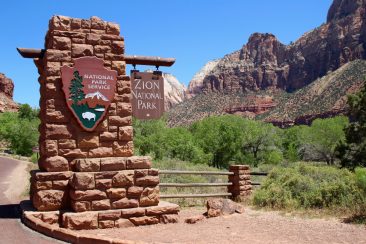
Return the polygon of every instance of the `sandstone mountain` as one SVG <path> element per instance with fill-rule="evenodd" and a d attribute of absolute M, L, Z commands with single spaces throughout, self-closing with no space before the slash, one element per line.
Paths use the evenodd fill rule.
<path fill-rule="evenodd" d="M 13 94 L 14 86 L 13 81 L 5 76 L 4 74 L 0 73 L 0 112 L 13 112 L 18 110 L 18 104 L 13 101 Z"/>
<path fill-rule="evenodd" d="M 340 114 L 345 114 L 347 110 L 347 94 L 353 93 L 360 90 L 364 82 L 366 75 L 366 60 L 355 60 L 345 65 L 333 72 L 292 93 L 287 92 L 279 89 L 271 90 L 250 91 L 245 93 L 240 92 L 234 93 L 224 93 L 212 92 L 199 94 L 192 98 L 174 107 L 169 113 L 169 126 L 182 126 L 190 124 L 205 117 L 214 115 L 233 114 L 239 115 L 250 118 L 260 119 L 272 123 L 281 127 L 287 127 L 296 124 L 309 124 L 316 118 L 325 118 L 334 116 Z"/>
<path fill-rule="evenodd" d="M 185 99 L 186 95 L 186 87 L 181 83 L 179 81 L 176 77 L 171 74 L 167 73 L 163 73 L 164 83 L 165 110 L 167 111 L 175 105 L 181 102 Z"/>
<path fill-rule="evenodd" d="M 167 111 L 177 104 L 181 103 L 187 97 L 186 93 L 187 89 L 175 76 L 169 73 L 163 73 L 164 85 L 164 93 L 165 111 Z M 145 70 L 145 72 L 153 72 L 153 70 Z"/>
<path fill-rule="evenodd" d="M 295 42 L 288 45 L 281 44 L 273 34 L 254 33 L 250 37 L 248 43 L 239 50 L 207 64 L 190 82 L 187 93 L 189 97 L 195 97 L 181 104 L 176 111 L 170 112 L 184 121 L 193 121 L 212 114 L 233 113 L 248 117 L 265 119 L 274 123 L 280 123 L 289 124 L 302 121 L 298 116 L 305 115 L 312 118 L 328 113 L 335 114 L 345 112 L 345 94 L 336 92 L 338 87 L 327 87 L 328 91 L 334 89 L 335 95 L 329 100 L 335 104 L 331 104 L 325 100 L 321 100 L 327 105 L 317 104 L 317 109 L 308 107 L 303 111 L 295 112 L 296 109 L 301 110 L 304 106 L 293 106 L 294 101 L 285 102 L 292 97 L 297 100 L 301 90 L 301 98 L 314 105 L 309 99 L 313 98 L 315 86 L 311 89 L 307 86 L 322 77 L 332 74 L 341 77 L 341 73 L 348 69 L 355 70 L 362 69 L 363 61 L 358 61 L 345 69 L 338 69 L 353 61 L 366 58 L 366 0 L 334 0 L 329 10 L 326 23 L 315 29 L 304 34 Z M 354 77 L 354 79 L 348 79 L 347 82 L 354 82 L 354 89 L 350 88 L 347 92 L 356 91 L 359 84 L 365 77 Z M 192 105 L 201 106 L 194 109 L 198 114 L 188 115 Z M 180 124 L 177 119 L 171 116 L 170 124 Z M 330 84 L 344 85 L 340 79 L 335 82 L 330 82 Z M 188 111 L 183 111 L 181 107 L 186 107 Z M 218 100 L 221 104 L 215 107 Z M 288 115 L 280 111 L 288 111 Z M 309 111 L 315 111 L 312 116 Z"/>
<path fill-rule="evenodd" d="M 335 0 L 328 13 L 327 22 L 314 30 L 306 33 L 291 45 L 285 45 L 279 42 L 274 35 L 255 33 L 250 36 L 248 43 L 239 50 L 223 57 L 201 80 L 194 79 L 189 86 L 189 92 L 194 94 L 213 91 L 228 92 L 240 92 L 279 88 L 289 92 L 302 88 L 316 79 L 325 75 L 329 72 L 337 69 L 352 60 L 365 58 L 366 29 L 365 10 L 365 0 Z"/>

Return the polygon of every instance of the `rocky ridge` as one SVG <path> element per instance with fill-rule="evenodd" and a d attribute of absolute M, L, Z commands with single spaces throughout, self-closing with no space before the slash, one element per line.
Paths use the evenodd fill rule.
<path fill-rule="evenodd" d="M 18 110 L 18 104 L 13 101 L 13 97 L 14 85 L 13 81 L 2 73 L 0 73 L 0 112 L 14 112 Z"/>
<path fill-rule="evenodd" d="M 186 95 L 186 87 L 181 83 L 179 81 L 174 75 L 167 73 L 163 73 L 164 83 L 164 88 L 165 106 L 165 110 L 167 111 L 175 105 L 181 102 L 185 99 Z"/>
<path fill-rule="evenodd" d="M 230 114 L 235 114 L 251 118 L 262 119 L 280 126 L 288 126 L 292 124 L 308 124 L 317 117 L 328 117 L 346 113 L 346 98 L 348 94 L 358 91 L 364 81 L 365 65 L 361 60 L 366 58 L 366 0 L 334 0 L 328 12 L 327 22 L 319 27 L 302 35 L 297 41 L 288 45 L 281 44 L 273 34 L 254 33 L 250 37 L 248 43 L 239 50 L 227 55 L 220 59 L 207 63 L 190 82 L 187 93 L 190 98 L 170 111 L 169 125 L 184 125 L 211 115 Z"/>
<path fill-rule="evenodd" d="M 328 13 L 327 22 L 314 30 L 306 33 L 291 45 L 284 45 L 272 34 L 253 33 L 250 37 L 248 43 L 239 50 L 227 55 L 221 59 L 217 63 L 205 76 L 195 77 L 189 86 L 189 93 L 196 94 L 215 91 L 231 93 L 272 89 L 280 89 L 290 92 L 297 90 L 317 79 L 353 60 L 365 58 L 366 25 L 365 14 L 365 0 L 335 0 Z"/>
<path fill-rule="evenodd" d="M 355 60 L 345 65 L 333 72 L 292 93 L 288 93 L 279 89 L 271 90 L 249 91 L 245 93 L 226 93 L 212 92 L 199 94 L 174 107 L 169 113 L 169 126 L 184 126 L 206 117 L 215 115 L 234 114 L 249 118 L 258 119 L 266 121 L 281 127 L 286 127 L 297 124 L 310 124 L 314 119 L 332 117 L 336 115 L 347 113 L 347 95 L 359 91 L 363 85 L 366 74 L 366 60 Z"/>

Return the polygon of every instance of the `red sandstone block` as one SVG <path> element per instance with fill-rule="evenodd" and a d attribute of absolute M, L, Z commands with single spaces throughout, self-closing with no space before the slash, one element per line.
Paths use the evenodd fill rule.
<path fill-rule="evenodd" d="M 112 148 L 104 147 L 99 147 L 97 148 L 91 149 L 89 152 L 89 157 L 109 157 L 113 156 L 113 150 Z"/>
<path fill-rule="evenodd" d="M 93 47 L 92 45 L 84 44 L 72 44 L 72 58 L 76 58 L 86 56 L 92 56 L 94 52 L 93 51 Z"/>
<path fill-rule="evenodd" d="M 111 47 L 106 45 L 95 45 L 94 48 L 94 52 L 97 53 L 104 53 L 102 54 L 109 52 L 111 52 Z"/>
<path fill-rule="evenodd" d="M 62 139 L 58 140 L 58 147 L 62 149 L 72 149 L 76 148 L 76 141 L 71 139 Z"/>
<path fill-rule="evenodd" d="M 81 173 L 77 172 L 76 174 L 75 172 L 71 180 L 70 184 L 73 189 L 80 190 L 91 190 L 95 188 L 95 183 L 94 174 L 90 173 Z"/>
<path fill-rule="evenodd" d="M 86 158 L 88 154 L 87 152 L 83 151 L 80 149 L 59 149 L 59 153 L 60 155 L 65 157 L 66 158 Z"/>
<path fill-rule="evenodd" d="M 128 141 L 130 142 L 114 142 L 113 145 L 113 152 L 114 156 L 121 157 L 128 157 L 133 155 L 133 141 Z"/>
<path fill-rule="evenodd" d="M 117 115 L 122 116 L 131 116 L 132 112 L 132 107 L 130 103 L 128 103 L 118 102 L 117 105 L 116 109 L 117 111 Z"/>
<path fill-rule="evenodd" d="M 159 176 L 143 176 L 145 177 L 137 178 L 135 180 L 135 184 L 138 186 L 155 186 L 159 184 Z"/>
<path fill-rule="evenodd" d="M 132 141 L 133 139 L 133 130 L 132 126 L 122 126 L 124 127 L 119 127 L 119 140 L 124 141 Z"/>
<path fill-rule="evenodd" d="M 73 18 L 71 20 L 71 30 L 77 30 L 81 28 L 81 19 Z"/>
<path fill-rule="evenodd" d="M 108 197 L 108 198 L 113 199 L 118 199 L 125 198 L 126 196 L 126 189 L 124 188 L 113 188 L 106 190 Z"/>
<path fill-rule="evenodd" d="M 88 44 L 95 45 L 99 44 L 101 40 L 100 35 L 91 33 L 89 34 L 87 34 L 86 39 L 86 43 Z"/>
<path fill-rule="evenodd" d="M 42 215 L 42 221 L 43 221 L 48 224 L 51 225 L 55 225 L 57 224 L 58 226 L 59 220 L 59 211 L 54 211 L 56 212 L 43 212 Z"/>
<path fill-rule="evenodd" d="M 65 205 L 65 202 L 67 198 L 67 194 L 63 191 L 57 190 L 40 190 L 42 191 L 37 191 L 33 196 L 32 201 L 33 205 L 37 210 L 42 211 L 51 211 L 58 210 L 62 209 Z"/>
<path fill-rule="evenodd" d="M 90 211 L 91 209 L 91 203 L 88 201 L 72 201 L 71 204 L 72 209 L 76 212 L 81 212 Z"/>
<path fill-rule="evenodd" d="M 140 206 L 151 206 L 158 205 L 159 201 L 159 187 L 156 187 L 152 188 L 148 187 L 144 189 L 140 197 Z"/>
<path fill-rule="evenodd" d="M 104 40 L 118 40 L 123 41 L 124 39 L 123 37 L 116 35 L 107 34 L 103 34 L 102 36 L 101 34 L 101 39 Z M 123 60 L 122 58 L 121 60 Z"/>
<path fill-rule="evenodd" d="M 121 171 L 116 174 L 112 179 L 112 183 L 113 187 L 124 187 L 131 186 L 133 185 L 134 177 L 134 171 L 128 170 L 124 170 L 126 171 Z"/>
<path fill-rule="evenodd" d="M 71 39 L 68 37 L 64 37 L 54 36 L 53 38 L 52 36 L 52 40 L 53 46 L 52 44 L 52 49 L 63 50 L 71 50 Z M 71 57 L 71 52 L 70 55 L 69 53 L 70 57 Z"/>
<path fill-rule="evenodd" d="M 133 186 L 132 186 L 128 188 L 127 192 L 127 196 L 130 198 L 139 198 L 141 194 L 143 191 L 143 187 Z"/>
<path fill-rule="evenodd" d="M 106 32 L 107 34 L 111 34 L 114 35 L 119 36 L 120 32 L 120 28 L 118 24 L 113 23 L 109 22 L 107 22 L 106 28 Z"/>
<path fill-rule="evenodd" d="M 100 169 L 101 159 L 95 158 L 97 159 L 92 159 L 89 158 L 85 159 L 77 159 L 73 160 L 72 164 L 75 165 L 76 170 L 82 172 L 96 172 L 100 171 Z"/>
<path fill-rule="evenodd" d="M 98 179 L 96 180 L 95 181 L 95 188 L 98 189 L 103 190 L 108 189 L 112 187 L 112 180 L 110 179 Z"/>
<path fill-rule="evenodd" d="M 121 210 L 106 210 L 108 211 L 104 211 L 98 212 L 98 221 L 109 220 L 116 220 L 120 218 L 121 216 Z"/>
<path fill-rule="evenodd" d="M 125 170 L 126 168 L 126 158 L 116 157 L 112 157 L 114 158 L 105 158 L 101 160 L 101 171 L 114 171 Z"/>
<path fill-rule="evenodd" d="M 132 122 L 132 117 L 130 116 L 125 117 L 115 116 L 109 116 L 109 123 L 110 125 L 125 126 L 130 126 Z"/>
<path fill-rule="evenodd" d="M 146 225 L 157 224 L 159 223 L 159 219 L 157 217 L 149 216 L 145 216 L 141 217 L 133 217 L 129 219 L 132 223 L 138 226 L 141 225 Z"/>
<path fill-rule="evenodd" d="M 92 29 L 91 28 L 90 33 L 92 33 L 100 35 L 105 34 L 105 30 L 102 30 Z"/>
<path fill-rule="evenodd" d="M 62 180 L 68 180 L 73 174 L 73 172 L 69 171 L 67 172 L 36 172 L 35 175 L 35 179 L 39 181 L 45 181 Z"/>
<path fill-rule="evenodd" d="M 71 29 L 70 27 L 71 25 L 71 19 L 70 17 L 62 16 L 54 16 L 50 19 L 49 24 L 49 29 L 50 31 L 55 30 L 67 31 Z"/>
<path fill-rule="evenodd" d="M 130 169 L 150 169 L 152 164 L 151 162 L 151 158 L 150 157 L 136 156 L 132 156 L 134 157 L 129 157 L 127 161 L 127 168 Z"/>
<path fill-rule="evenodd" d="M 178 223 L 179 219 L 178 215 L 176 214 L 165 214 L 160 216 L 160 223 L 166 224 L 171 223 Z"/>
<path fill-rule="evenodd" d="M 104 221 L 100 221 L 98 222 L 99 228 L 100 229 L 113 228 L 115 227 L 114 224 L 115 221 L 113 220 L 102 220 Z"/>
<path fill-rule="evenodd" d="M 47 62 L 45 68 L 47 77 L 48 76 L 60 76 L 60 72 L 61 64 L 60 62 Z"/>
<path fill-rule="evenodd" d="M 109 172 L 101 172 L 95 173 L 95 179 L 111 179 L 119 172 L 115 172 L 111 171 Z"/>
<path fill-rule="evenodd" d="M 135 199 L 130 199 L 125 198 L 112 202 L 112 208 L 115 209 L 134 208 L 135 208 L 139 206 L 139 204 L 137 200 Z"/>
<path fill-rule="evenodd" d="M 85 134 L 83 133 L 78 135 L 78 146 L 81 148 L 94 148 L 99 146 L 99 136 L 94 134 Z"/>
<path fill-rule="evenodd" d="M 111 209 L 111 204 L 109 199 L 105 199 L 103 200 L 98 200 L 92 201 L 92 209 L 93 211 L 106 210 Z"/>
<path fill-rule="evenodd" d="M 82 191 L 78 190 L 74 191 L 75 190 L 70 190 L 70 197 L 74 200 L 79 200 L 77 201 L 83 200 L 87 201 L 98 200 L 107 199 L 107 196 L 105 192 L 98 190 L 90 190 Z"/>
<path fill-rule="evenodd" d="M 55 156 L 57 156 L 58 152 L 57 140 L 44 140 L 41 142 L 40 149 L 42 154 L 50 157 Z"/>
<path fill-rule="evenodd" d="M 118 228 L 125 228 L 132 227 L 136 226 L 129 220 L 127 219 L 119 219 L 115 221 L 115 227 Z M 121 243 L 126 244 L 127 244 L 130 242 L 122 241 L 121 242 Z M 114 241 L 113 243 L 115 243 Z"/>
<path fill-rule="evenodd" d="M 53 181 L 52 184 L 52 189 L 57 190 L 67 190 L 69 182 L 69 180 L 61 180 L 57 181 Z"/>
<path fill-rule="evenodd" d="M 118 54 L 123 54 L 124 52 L 125 45 L 124 41 L 119 40 L 116 40 L 112 41 L 111 45 L 113 53 Z M 121 75 L 126 75 L 124 74 L 118 74 Z"/>
<path fill-rule="evenodd" d="M 124 218 L 136 217 L 140 217 L 145 215 L 145 209 L 143 208 L 131 208 L 129 209 L 121 209 L 121 217 Z"/>
<path fill-rule="evenodd" d="M 52 188 L 52 181 L 37 181 L 36 183 L 35 181 L 34 188 L 37 190 L 51 190 Z"/>
<path fill-rule="evenodd" d="M 64 51 L 53 49 L 47 49 L 45 55 L 46 60 L 53 62 L 71 62 L 71 51 L 66 50 Z"/>
<path fill-rule="evenodd" d="M 117 139 L 118 137 L 118 136 L 117 132 L 104 132 L 100 134 L 100 140 L 103 141 L 112 141 Z"/>
<path fill-rule="evenodd" d="M 91 23 L 91 27 L 92 29 L 103 30 L 106 28 L 107 23 L 100 18 L 95 16 L 92 16 L 90 19 Z"/>
<path fill-rule="evenodd" d="M 98 227 L 98 213 L 96 212 L 92 212 L 88 211 L 90 212 L 76 213 L 64 213 L 63 215 L 62 222 L 63 220 L 62 225 L 66 228 L 74 230 L 91 229 L 97 229 Z"/>
<path fill-rule="evenodd" d="M 45 131 L 45 137 L 48 139 L 67 139 L 71 138 L 72 135 L 70 130 L 69 129 L 66 125 L 52 124 L 46 124 Z"/>
<path fill-rule="evenodd" d="M 69 165 L 67 160 L 66 159 L 66 158 L 59 156 L 55 156 L 53 157 L 49 157 L 43 160 L 39 160 L 39 164 L 40 168 L 49 172 L 56 172 L 65 171 L 69 171 Z"/>
<path fill-rule="evenodd" d="M 179 211 L 179 205 L 171 203 L 165 202 L 160 202 L 158 206 L 148 207 L 146 209 L 146 215 L 153 216 L 164 214 L 177 214 Z"/>

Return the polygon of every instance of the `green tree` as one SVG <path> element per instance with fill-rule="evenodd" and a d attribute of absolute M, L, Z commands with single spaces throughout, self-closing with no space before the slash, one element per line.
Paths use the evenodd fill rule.
<path fill-rule="evenodd" d="M 0 139 L 6 141 L 9 145 L 13 152 L 20 155 L 29 156 L 32 154 L 32 147 L 38 144 L 39 132 L 38 134 L 39 118 L 34 118 L 32 119 L 27 116 L 21 116 L 20 113 L 4 113 L 0 115 Z"/>
<path fill-rule="evenodd" d="M 205 154 L 212 154 L 212 159 L 211 164 L 215 167 L 219 168 L 223 168 L 228 166 L 230 161 L 240 152 L 240 149 L 242 142 L 243 127 L 242 129 L 243 120 L 241 117 L 230 115 L 226 115 L 224 116 L 215 116 L 206 118 L 201 121 L 195 123 L 191 126 L 191 130 L 194 137 L 197 143 L 203 150 Z"/>
<path fill-rule="evenodd" d="M 74 104 L 78 104 L 77 103 L 85 98 L 85 94 L 83 90 L 84 85 L 82 83 L 82 77 L 80 76 L 78 71 L 74 71 L 74 77 L 71 81 L 71 84 L 69 88 L 70 92 L 70 94 L 69 98 L 71 98 L 72 99 Z"/>
<path fill-rule="evenodd" d="M 245 122 L 242 127 L 244 131 L 242 139 L 242 143 L 241 147 L 244 154 L 249 154 L 253 161 L 253 166 L 258 166 L 259 163 L 265 159 L 270 157 L 270 155 L 266 155 L 267 153 L 271 153 L 274 151 L 278 151 L 277 155 L 273 154 L 271 158 L 275 157 L 279 158 L 279 149 L 281 142 L 280 131 L 281 130 L 271 124 L 259 121 L 248 120 L 244 120 Z"/>
<path fill-rule="evenodd" d="M 39 111 L 38 109 L 34 109 L 28 104 L 22 104 L 19 109 L 18 114 L 19 118 L 24 119 L 26 119 L 30 120 L 34 119 L 38 117 Z"/>
<path fill-rule="evenodd" d="M 342 167 L 346 167 L 352 169 L 358 166 L 366 167 L 366 81 L 362 90 L 358 93 L 354 95 L 350 95 L 348 98 L 348 104 L 350 108 L 350 113 L 352 121 L 345 129 L 346 140 L 340 144 L 337 148 L 337 157 L 341 158 L 341 163 Z"/>
<path fill-rule="evenodd" d="M 319 159 L 326 161 L 328 165 L 333 165 L 335 161 L 336 155 L 336 148 L 339 142 L 344 141 L 345 135 L 343 129 L 348 123 L 348 118 L 343 116 L 333 117 L 335 118 L 321 119 L 317 119 L 312 122 L 311 126 L 306 127 L 305 126 L 301 132 L 301 139 L 303 143 L 307 145 L 307 150 L 319 154 L 321 158 Z"/>

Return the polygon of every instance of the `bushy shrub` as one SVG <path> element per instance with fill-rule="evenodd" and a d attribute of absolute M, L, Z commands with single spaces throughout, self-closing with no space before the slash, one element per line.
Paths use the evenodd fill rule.
<path fill-rule="evenodd" d="M 320 208 L 353 208 L 362 204 L 365 197 L 357 183 L 355 175 L 346 169 L 339 169 L 327 166 L 316 166 L 300 163 L 292 167 L 286 168 L 278 167 L 273 169 L 259 190 L 255 191 L 253 198 L 253 203 L 258 206 L 265 207 L 269 207 L 277 209 L 297 209 Z"/>

